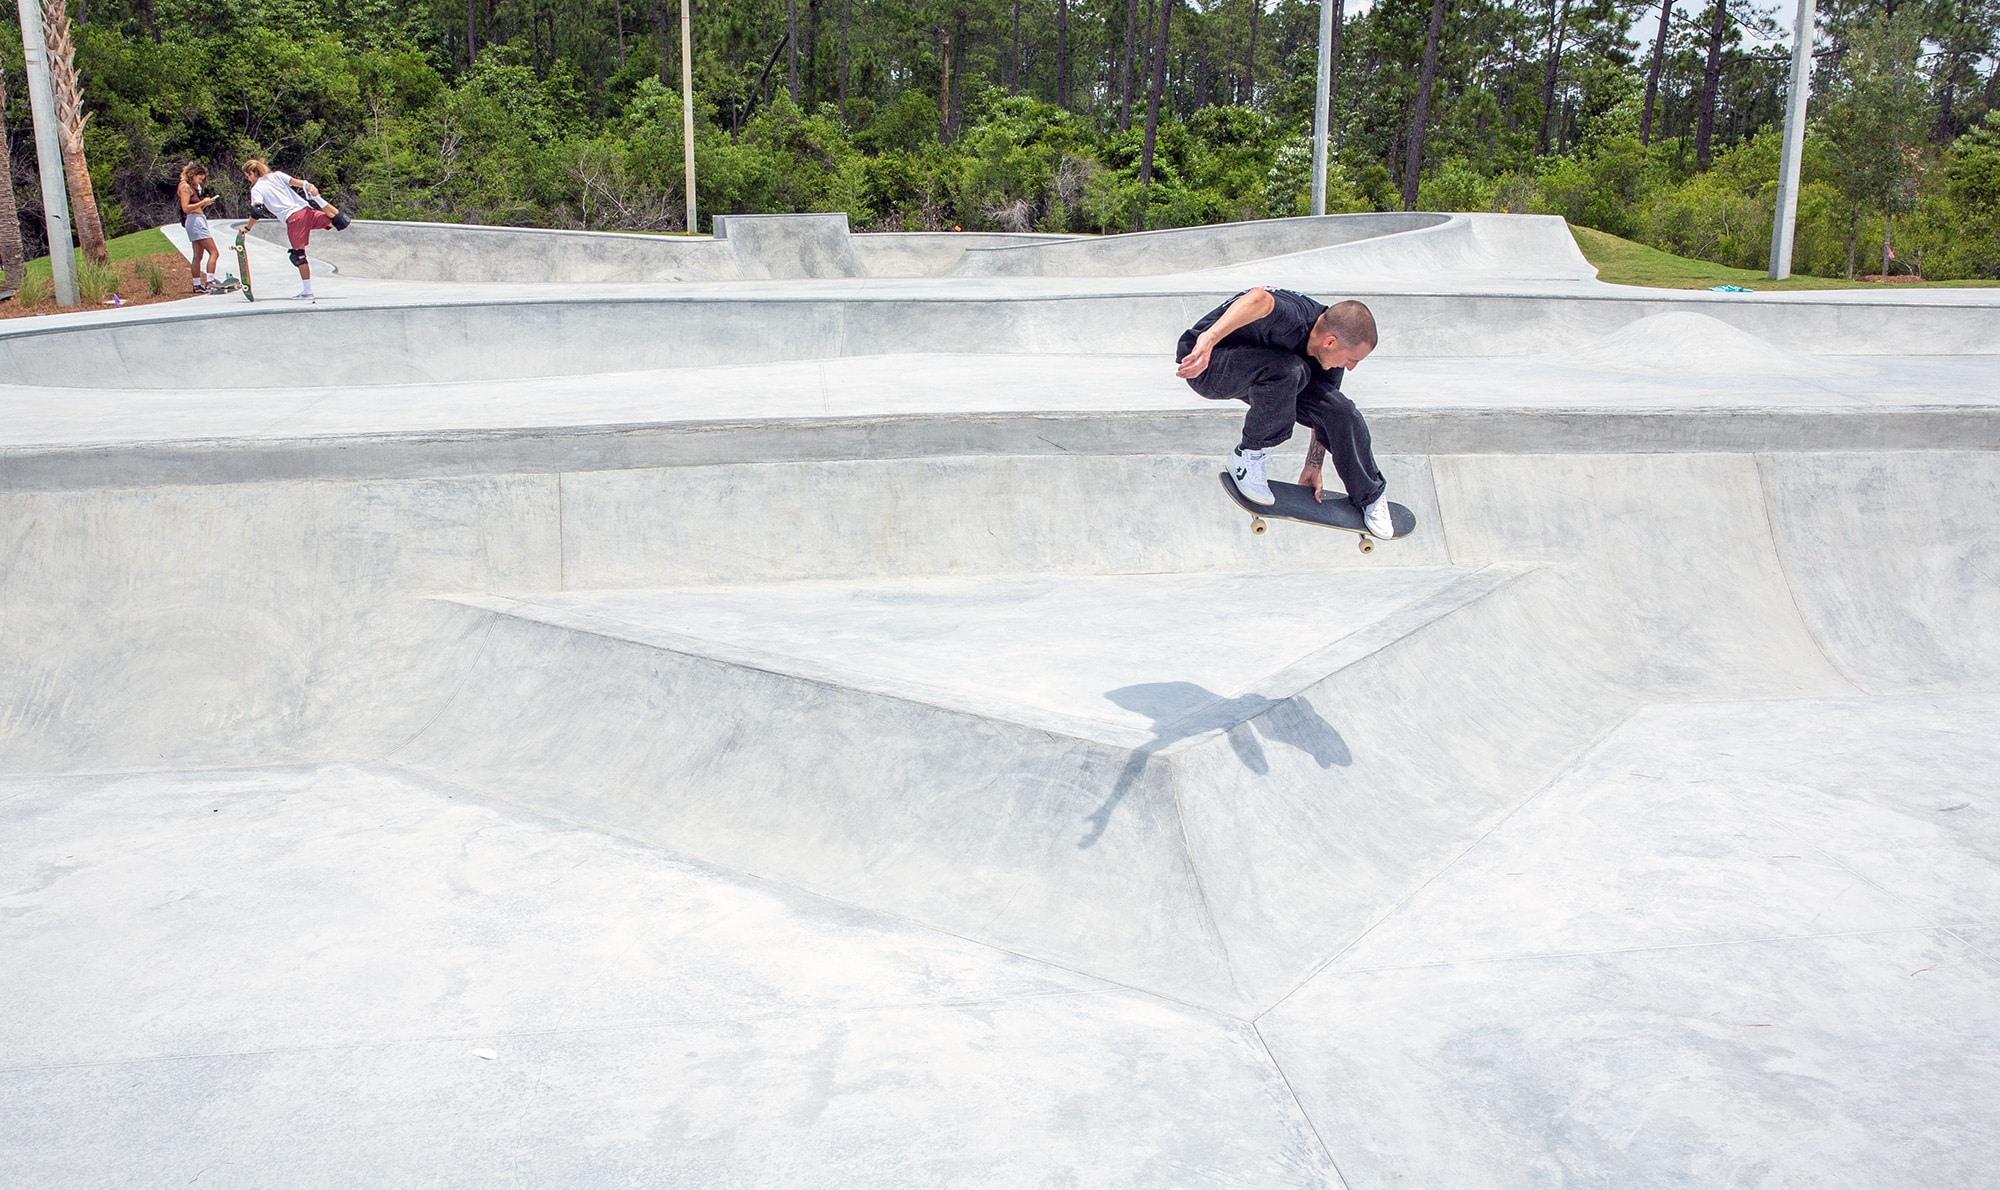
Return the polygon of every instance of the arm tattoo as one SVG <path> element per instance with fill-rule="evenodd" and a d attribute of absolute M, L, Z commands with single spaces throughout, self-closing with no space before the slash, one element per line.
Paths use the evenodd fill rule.
<path fill-rule="evenodd" d="M 1325 454 L 1325 449 L 1315 434 L 1310 441 L 1305 464 L 1309 469 L 1322 466 Z"/>

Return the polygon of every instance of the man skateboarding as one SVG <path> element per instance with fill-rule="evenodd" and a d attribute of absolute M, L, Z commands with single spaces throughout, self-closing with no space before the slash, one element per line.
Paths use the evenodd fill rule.
<path fill-rule="evenodd" d="M 275 218 L 285 222 L 292 263 L 298 268 L 302 281 L 302 289 L 295 300 L 311 301 L 315 299 L 306 249 L 313 230 L 344 228 L 349 221 L 338 209 L 323 202 L 314 184 L 271 169 L 262 158 L 250 158 L 243 163 L 242 171 L 251 188 L 251 214 L 239 233 L 239 242 L 260 218 Z"/>
<path fill-rule="evenodd" d="M 1386 497 L 1386 483 L 1377 467 L 1367 426 L 1356 406 L 1339 391 L 1343 372 L 1360 365 L 1378 342 L 1372 313 L 1360 301 L 1343 301 L 1329 307 L 1295 291 L 1253 287 L 1211 311 L 1181 335 L 1176 350 L 1177 372 L 1203 398 L 1242 400 L 1249 405 L 1240 441 L 1228 461 L 1238 489 L 1253 503 L 1268 506 L 1276 502 L 1265 473 L 1269 450 L 1291 438 L 1295 424 L 1306 425 L 1313 435 L 1299 483 L 1321 494 L 1324 457 L 1329 453 L 1348 496 L 1371 534 L 1384 539 L 1396 536 Z"/>

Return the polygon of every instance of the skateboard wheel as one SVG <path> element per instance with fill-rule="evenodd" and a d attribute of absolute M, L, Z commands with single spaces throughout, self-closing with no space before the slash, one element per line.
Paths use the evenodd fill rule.
<path fill-rule="evenodd" d="M 1251 527 L 1253 535 L 1264 535 L 1268 529 L 1268 524 L 1262 517 L 1253 517 Z"/>
<path fill-rule="evenodd" d="M 1363 536 L 1359 542 L 1359 548 L 1361 553 L 1366 554 L 1372 553 L 1374 549 L 1374 542 L 1370 537 Z"/>

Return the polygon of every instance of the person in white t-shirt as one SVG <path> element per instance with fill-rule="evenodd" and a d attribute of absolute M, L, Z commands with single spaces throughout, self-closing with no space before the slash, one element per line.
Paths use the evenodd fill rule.
<path fill-rule="evenodd" d="M 243 163 L 242 170 L 251 187 L 251 215 L 238 234 L 239 243 L 260 218 L 280 219 L 286 224 L 291 261 L 299 269 L 303 289 L 296 299 L 311 301 L 314 297 L 306 248 L 313 230 L 344 229 L 350 220 L 336 208 L 325 202 L 314 184 L 271 169 L 262 158 L 250 158 Z"/>

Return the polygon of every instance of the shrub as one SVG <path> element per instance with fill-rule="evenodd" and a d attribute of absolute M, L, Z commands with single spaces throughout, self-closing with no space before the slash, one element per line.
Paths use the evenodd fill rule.
<path fill-rule="evenodd" d="M 78 286 L 82 304 L 86 306 L 101 305 L 116 292 L 120 278 L 115 268 L 97 263 L 86 258 L 78 260 Z"/>
<path fill-rule="evenodd" d="M 1421 178 L 1417 206 L 1418 210 L 1447 212 L 1464 211 L 1483 211 L 1491 209 L 1496 195 L 1496 186 L 1463 157 L 1452 157 Z"/>
<path fill-rule="evenodd" d="M 22 308 L 30 308 L 41 305 L 49 301 L 52 295 L 52 282 L 50 278 L 39 274 L 31 273 L 25 277 L 18 288 L 15 299 Z"/>
<path fill-rule="evenodd" d="M 141 262 L 139 269 L 140 275 L 146 287 L 149 296 L 158 297 L 164 292 L 167 283 L 166 272 L 158 258 L 148 258 Z"/>

